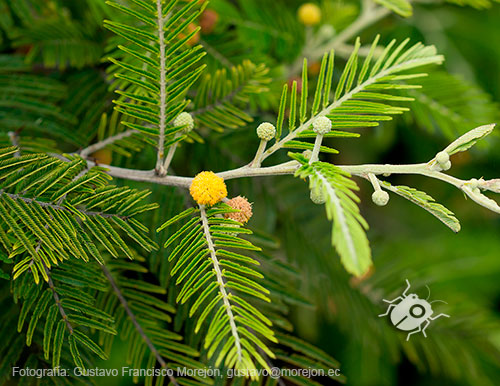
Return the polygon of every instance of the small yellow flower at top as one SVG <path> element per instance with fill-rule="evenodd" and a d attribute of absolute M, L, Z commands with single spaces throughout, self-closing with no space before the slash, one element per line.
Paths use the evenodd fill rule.
<path fill-rule="evenodd" d="M 193 180 L 190 187 L 190 194 L 197 203 L 201 205 L 213 205 L 217 203 L 227 196 L 227 189 L 223 178 L 210 171 L 203 171 L 196 175 Z"/>
<path fill-rule="evenodd" d="M 316 4 L 312 3 L 306 3 L 299 7 L 298 12 L 298 18 L 301 23 L 307 26 L 314 26 L 319 24 L 321 20 L 321 10 Z"/>

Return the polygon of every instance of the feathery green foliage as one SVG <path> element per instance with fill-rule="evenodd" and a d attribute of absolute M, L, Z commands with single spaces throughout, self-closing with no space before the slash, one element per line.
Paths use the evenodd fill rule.
<path fill-rule="evenodd" d="M 434 199 L 426 193 L 406 186 L 394 186 L 385 181 L 382 182 L 382 186 L 391 191 L 405 198 L 426 210 L 447 226 L 454 232 L 459 232 L 461 228 L 460 223 L 455 217 L 454 213 L 439 203 L 436 203 Z"/>
<path fill-rule="evenodd" d="M 491 70 L 497 64 L 498 48 L 491 44 L 498 9 L 488 0 L 459 2 L 479 9 L 491 7 L 489 13 L 459 11 L 455 5 L 394 0 L 370 0 L 357 3 L 322 0 L 303 14 L 303 0 L 214 0 L 210 2 L 192 0 L 0 0 L 0 331 L 0 384 L 102 384 L 109 379 L 73 376 L 73 368 L 89 369 L 113 367 L 169 371 L 124 377 L 123 381 L 149 385 L 317 385 L 348 381 L 359 385 L 404 383 L 408 365 L 425 375 L 415 382 L 495 385 L 499 317 L 493 309 L 498 299 L 495 218 L 481 217 L 480 229 L 468 203 L 458 206 L 448 198 L 462 199 L 428 182 L 446 183 L 485 208 L 500 214 L 500 206 L 488 195 L 500 192 L 493 152 L 479 161 L 480 171 L 467 164 L 468 150 L 486 136 L 493 146 L 497 106 L 478 84 L 495 94 L 498 83 Z M 407 277 L 419 295 L 426 283 L 432 286 L 432 299 L 445 299 L 449 304 L 432 306 L 434 311 L 450 313 L 451 318 L 431 324 L 428 337 L 413 335 L 409 343 L 390 321 L 377 318 L 383 299 L 400 293 L 401 279 Z M 200 170 L 213 170 L 220 201 L 213 206 L 193 205 L 190 186 Z M 69 371 L 69 378 L 17 378 L 12 368 L 48 369 L 58 366 Z M 457 233 L 463 226 L 465 235 L 454 235 L 430 220 L 421 207 Z M 358 188 L 355 178 L 369 180 L 374 191 Z M 245 207 L 245 226 L 235 220 L 240 203 Z M 434 42 L 449 56 L 439 72 L 433 66 L 444 62 Z M 274 368 L 284 369 L 279 378 L 261 376 Z M 379 33 L 370 45 L 362 45 L 358 35 L 371 39 L 374 30 Z M 209 183 L 195 187 L 206 196 L 213 195 Z M 255 136 L 255 127 L 266 121 L 267 134 Z M 457 216 L 433 200 L 429 193 L 458 212 Z M 221 371 L 222 376 L 202 375 L 207 368 Z M 417 205 L 389 198 L 392 192 Z M 438 133 L 454 141 L 446 147 Z M 473 172 L 482 178 L 457 178 Z M 286 155 L 285 148 L 306 151 Z M 311 371 L 324 371 L 327 377 L 315 376 Z M 341 259 L 332 257 L 332 243 Z M 481 157 L 481 146 L 470 153 Z M 475 26 L 461 32 L 460 24 Z"/>
<path fill-rule="evenodd" d="M 25 65 L 21 57 L 10 55 L 0 55 L 0 128 L 2 132 L 22 130 L 33 135 L 39 135 L 59 138 L 74 144 L 81 144 L 81 137 L 71 132 L 71 127 L 75 122 L 75 117 L 62 110 L 60 104 L 64 99 L 67 91 L 65 86 L 56 80 L 42 76 L 29 74 L 30 67 Z"/>
<path fill-rule="evenodd" d="M 61 17 L 62 18 L 44 19 L 39 20 L 28 28 L 23 30 L 23 34 L 14 43 L 16 47 L 29 47 L 29 53 L 26 59 L 29 63 L 34 62 L 36 57 L 41 55 L 41 60 L 46 67 L 51 68 L 59 68 L 64 69 L 67 67 L 82 68 L 99 62 L 102 52 L 102 46 L 96 40 L 98 36 L 86 36 L 85 29 L 79 22 Z"/>
<path fill-rule="evenodd" d="M 244 126 L 253 121 L 252 117 L 244 110 L 248 103 L 251 97 L 267 91 L 266 85 L 270 82 L 268 75 L 269 70 L 264 64 L 256 65 L 246 59 L 241 65 L 233 66 L 229 70 L 223 69 L 216 71 L 213 75 L 207 74 L 201 79 L 196 96 L 193 102 L 193 114 L 196 120 L 198 127 L 205 127 L 215 131 L 221 131 L 225 128 L 232 129 Z"/>
<path fill-rule="evenodd" d="M 404 93 L 415 99 L 411 104 L 411 112 L 419 126 L 431 132 L 441 132 L 448 139 L 452 139 L 476 126 L 493 121 L 497 118 L 497 106 L 491 102 L 490 96 L 477 87 L 455 76 L 442 72 L 431 72 L 428 76 L 419 80 L 420 89 L 409 90 Z"/>
<path fill-rule="evenodd" d="M 299 108 L 297 101 L 296 90 L 292 86 L 291 104 L 289 108 L 289 129 L 287 134 L 282 140 L 285 147 L 296 149 L 311 149 L 312 145 L 294 138 L 315 136 L 310 128 L 313 119 L 319 116 L 326 116 L 332 120 L 332 131 L 325 136 L 336 137 L 351 137 L 356 135 L 342 131 L 377 126 L 383 121 L 392 120 L 391 115 L 401 114 L 410 108 L 399 106 L 404 102 L 412 101 L 413 98 L 397 95 L 393 91 L 400 90 L 417 89 L 422 86 L 406 83 L 409 80 L 426 76 L 426 73 L 412 73 L 415 69 L 431 64 L 440 64 L 444 58 L 437 54 L 435 47 L 417 43 L 407 48 L 409 38 L 396 45 L 396 40 L 392 40 L 377 59 L 372 58 L 379 40 L 378 36 L 373 42 L 366 58 L 361 63 L 358 53 L 361 42 L 357 39 L 352 53 L 334 89 L 332 89 L 334 66 L 334 52 L 330 51 L 323 56 L 312 103 L 309 108 L 307 93 L 307 66 L 305 61 L 303 68 L 303 90 Z M 283 121 L 287 98 L 287 88 L 285 87 L 279 110 L 278 125 Z M 320 151 L 334 153 L 336 151 L 325 146 Z M 298 113 L 299 126 L 295 129 L 295 118 Z M 282 130 L 277 130 L 277 140 L 281 138 Z"/>
<path fill-rule="evenodd" d="M 200 355 L 194 348 L 182 343 L 182 336 L 170 330 L 168 326 L 176 309 L 161 297 L 166 293 L 165 288 L 140 279 L 131 279 L 130 276 L 137 276 L 148 272 L 147 268 L 138 261 L 113 260 L 108 262 L 103 270 L 106 277 L 111 284 L 113 292 L 101 293 L 97 300 L 98 304 L 116 317 L 115 323 L 121 334 L 121 339 L 128 342 L 127 355 L 127 360 L 132 363 L 132 368 L 154 367 L 156 364 L 163 369 L 180 367 L 184 367 L 191 370 L 203 370 L 204 364 L 194 359 Z M 100 332 L 99 340 L 103 345 L 105 352 L 109 355 L 113 346 L 115 336 Z M 197 385 L 214 383 L 210 378 L 197 377 Z M 153 384 L 156 377 L 152 374 L 145 379 L 146 384 Z M 156 378 L 156 384 L 162 384 L 168 377 Z M 195 378 L 188 381 L 195 382 Z M 139 377 L 135 377 L 136 382 Z"/>
<path fill-rule="evenodd" d="M 81 354 L 90 352 L 106 360 L 107 356 L 91 337 L 89 331 L 100 331 L 105 334 L 116 334 L 113 317 L 95 306 L 94 291 L 106 291 L 107 287 L 105 279 L 100 274 L 99 268 L 77 260 L 73 260 L 51 270 L 45 267 L 45 272 L 48 278 L 48 285 L 37 285 L 28 276 L 24 276 L 15 282 L 13 290 L 14 300 L 22 304 L 17 326 L 18 332 L 26 331 L 26 345 L 30 347 L 37 325 L 43 326 L 43 352 L 44 360 L 49 362 L 52 368 L 60 366 L 62 353 L 67 351 L 66 347 L 70 346 L 71 356 L 76 366 L 85 367 Z M 74 287 L 78 288 L 78 292 L 74 291 Z"/>
<path fill-rule="evenodd" d="M 411 228 L 396 230 L 398 237 L 376 248 L 377 264 L 377 273 L 361 281 L 353 281 L 339 262 L 331 259 L 323 246 L 311 241 L 310 231 L 319 232 L 324 222 L 312 221 L 308 230 L 297 226 L 296 213 L 286 218 L 290 226 L 283 238 L 289 246 L 289 256 L 301 265 L 314 266 L 307 274 L 307 283 L 328 319 L 349 337 L 346 341 L 347 358 L 341 365 L 354 368 L 348 381 L 366 385 L 374 379 L 378 383 L 387 377 L 387 366 L 392 367 L 406 359 L 430 378 L 443 378 L 459 383 L 466 379 L 463 384 L 477 381 L 489 385 L 494 385 L 491 360 L 498 355 L 498 348 L 495 343 L 495 331 L 498 327 L 498 317 L 486 310 L 488 306 L 477 302 L 477 293 L 473 290 L 492 273 L 498 272 L 498 265 L 493 261 L 496 252 L 489 249 L 488 240 L 491 235 L 475 230 L 459 240 L 452 232 L 436 234 L 434 228 L 424 231 L 423 227 L 428 228 L 428 222 L 418 223 L 416 217 Z M 430 300 L 439 299 L 445 300 L 450 305 L 435 303 L 433 308 L 452 316 L 444 322 L 431 324 L 426 339 L 422 336 L 407 342 L 405 332 L 395 332 L 392 323 L 373 323 L 373 315 L 382 312 L 385 308 L 382 298 L 392 298 L 401 294 L 403 281 L 394 278 L 409 278 L 413 292 L 424 298 L 428 296 L 427 284 L 431 290 Z M 476 264 L 479 255 L 494 257 L 481 267 Z M 393 210 L 396 213 L 408 204 L 401 201 Z M 470 267 L 470 275 L 466 280 L 462 271 L 465 266 Z M 404 250 L 408 259 L 398 259 L 394 256 Z M 317 288 L 314 280 L 309 279 L 322 277 L 321 286 Z M 463 257 L 457 266 L 457 255 Z M 369 344 L 373 338 L 377 345 Z M 328 296 L 328 302 L 320 301 Z M 418 238 L 411 237 L 418 232 Z M 337 280 L 327 280 L 334 276 Z M 370 374 L 364 373 L 369 368 Z"/>
<path fill-rule="evenodd" d="M 255 63 L 283 61 L 288 61 L 298 54 L 300 45 L 304 39 L 304 30 L 296 23 L 296 17 L 293 11 L 283 6 L 283 2 L 271 2 L 264 0 L 247 1 L 243 0 L 238 0 L 230 3 L 226 1 L 211 2 L 208 6 L 213 8 L 220 16 L 221 21 L 213 33 L 203 36 L 203 45 L 211 59 L 218 67 L 222 66 L 228 68 L 248 59 Z"/>
<path fill-rule="evenodd" d="M 350 179 L 350 175 L 333 165 L 322 162 L 314 162 L 309 164 L 305 158 L 291 154 L 296 159 L 304 164 L 297 171 L 295 175 L 301 178 L 309 178 L 311 191 L 316 194 L 324 197 L 327 215 L 329 220 L 333 221 L 332 238 L 332 243 L 336 248 L 347 271 L 359 276 L 365 273 L 371 265 L 371 253 L 369 243 L 365 232 L 369 227 L 359 212 L 357 205 L 359 199 L 353 191 L 358 189 L 357 185 Z"/>
<path fill-rule="evenodd" d="M 123 39 L 123 44 L 118 44 L 118 49 L 109 60 L 115 65 L 109 67 L 117 79 L 114 86 L 118 88 L 120 96 L 115 102 L 115 109 L 133 120 L 123 122 L 127 127 L 151 135 L 164 135 L 167 147 L 186 137 L 176 136 L 183 128 L 172 126 L 172 121 L 187 105 L 185 95 L 190 87 L 199 77 L 205 66 L 195 66 L 204 55 L 199 46 L 190 47 L 190 42 L 197 30 L 184 34 L 184 29 L 199 16 L 201 10 L 196 8 L 198 2 L 169 1 L 164 6 L 160 0 L 157 8 L 153 3 L 135 2 L 125 5 L 110 1 L 108 4 L 133 17 L 135 22 L 141 24 L 141 28 L 109 20 L 105 20 L 105 27 Z"/>
<path fill-rule="evenodd" d="M 18 149 L 14 147 L 0 149 L 0 212 L 4 221 L 0 226 L 2 230 L 0 236 L 3 245 L 9 254 L 9 258 L 15 258 L 16 263 L 13 269 L 13 280 L 29 270 L 38 284 L 40 275 L 48 282 L 46 268 L 59 265 L 62 261 L 75 258 L 87 261 L 94 259 L 102 263 L 101 249 L 105 250 L 114 257 L 123 256 L 133 258 L 129 248 L 119 232 L 123 231 L 145 249 L 150 251 L 156 247 L 144 232 L 144 226 L 132 217 L 138 214 L 155 208 L 156 204 L 145 204 L 141 202 L 149 192 L 108 185 L 109 177 L 101 168 L 97 167 L 87 170 L 86 161 L 78 157 L 68 156 L 67 162 L 43 154 L 17 155 Z"/>
<path fill-rule="evenodd" d="M 73 74 L 66 79 L 67 89 L 66 97 L 62 106 L 63 109 L 75 116 L 77 123 L 77 131 L 82 138 L 82 144 L 88 145 L 95 135 L 95 130 L 99 125 L 102 114 L 106 114 L 110 106 L 110 102 L 102 103 L 103 100 L 110 100 L 111 94 L 108 90 L 108 86 L 103 78 L 102 74 L 97 70 L 91 69 L 86 69 Z"/>
<path fill-rule="evenodd" d="M 63 4 L 56 2 L 45 2 L 38 0 L 1 0 L 2 17 L 0 21 L 0 30 L 3 34 L 0 38 L 0 44 L 4 42 L 4 38 L 17 50 L 25 53 L 25 61 L 30 64 L 42 63 L 47 68 L 67 69 L 69 67 L 78 68 L 98 64 L 103 51 L 101 35 L 98 29 L 106 10 L 96 0 L 86 0 L 71 5 L 66 9 Z"/>
<path fill-rule="evenodd" d="M 209 358 L 216 355 L 216 366 L 222 363 L 229 367 L 249 371 L 256 368 L 256 362 L 269 370 L 269 366 L 262 356 L 261 351 L 273 359 L 273 354 L 260 337 L 276 342 L 270 320 L 251 304 L 251 300 L 256 298 L 269 302 L 269 291 L 257 281 L 264 277 L 253 267 L 259 262 L 232 250 L 259 250 L 259 248 L 238 236 L 251 233 L 238 222 L 221 216 L 235 211 L 226 205 L 220 204 L 208 209 L 202 206 L 198 209 L 189 209 L 163 224 L 157 231 L 161 231 L 175 222 L 187 218 L 193 217 L 166 241 L 164 247 L 168 246 L 182 236 L 181 241 L 170 255 L 168 260 L 176 260 L 170 273 L 176 278 L 176 282 L 182 289 L 175 300 L 182 304 L 190 300 L 195 294 L 199 294 L 189 310 L 189 315 L 199 314 L 195 332 L 207 324 L 204 347 L 209 350 L 207 354 Z"/>

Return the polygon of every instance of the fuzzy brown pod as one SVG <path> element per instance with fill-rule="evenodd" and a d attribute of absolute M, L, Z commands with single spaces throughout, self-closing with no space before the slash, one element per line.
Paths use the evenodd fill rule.
<path fill-rule="evenodd" d="M 236 196 L 225 203 L 232 208 L 240 211 L 241 212 L 230 213 L 226 213 L 224 217 L 243 223 L 247 223 L 253 214 L 252 207 L 252 203 L 249 202 L 247 198 L 240 196 Z"/>

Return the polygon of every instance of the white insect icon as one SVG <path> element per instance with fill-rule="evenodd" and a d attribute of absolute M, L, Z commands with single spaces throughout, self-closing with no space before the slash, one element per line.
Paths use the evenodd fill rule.
<path fill-rule="evenodd" d="M 392 300 L 383 299 L 383 301 L 390 304 L 386 312 L 377 316 L 382 317 L 390 314 L 390 319 L 393 325 L 400 330 L 405 331 L 410 331 L 407 336 L 407 342 L 411 335 L 421 331 L 426 338 L 427 336 L 425 332 L 431 321 L 443 316 L 446 317 L 450 317 L 449 315 L 442 313 L 432 317 L 433 311 L 430 303 L 439 302 L 447 303 L 441 300 L 435 300 L 431 302 L 427 301 L 430 296 L 430 290 L 427 286 L 429 293 L 427 299 L 421 299 L 415 294 L 411 293 L 407 295 L 407 293 L 410 288 L 410 282 L 406 279 L 407 286 L 402 295 Z"/>

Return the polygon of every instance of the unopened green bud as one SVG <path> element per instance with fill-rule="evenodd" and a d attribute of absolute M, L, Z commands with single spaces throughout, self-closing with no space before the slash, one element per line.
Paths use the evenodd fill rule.
<path fill-rule="evenodd" d="M 313 130 L 316 134 L 323 135 L 324 135 L 331 131 L 332 125 L 332 123 L 330 119 L 326 117 L 322 116 L 315 119 L 313 123 Z"/>
<path fill-rule="evenodd" d="M 174 123 L 173 121 L 174 126 L 185 126 L 184 132 L 188 133 L 189 132 L 194 128 L 194 121 L 191 115 L 192 114 L 190 114 L 186 112 L 182 112 L 175 118 Z"/>
<path fill-rule="evenodd" d="M 323 192 L 322 191 L 318 191 L 314 189 L 310 191 L 310 198 L 313 203 L 318 204 L 318 205 L 323 204 L 326 202 L 326 198 Z"/>
<path fill-rule="evenodd" d="M 372 195 L 372 200 L 376 205 L 380 206 L 384 206 L 388 203 L 389 199 L 389 194 L 386 192 L 382 190 L 376 190 Z"/>
<path fill-rule="evenodd" d="M 263 140 L 268 141 L 275 137 L 276 131 L 276 129 L 274 125 L 268 122 L 264 122 L 259 125 L 256 130 L 258 137 Z"/>

